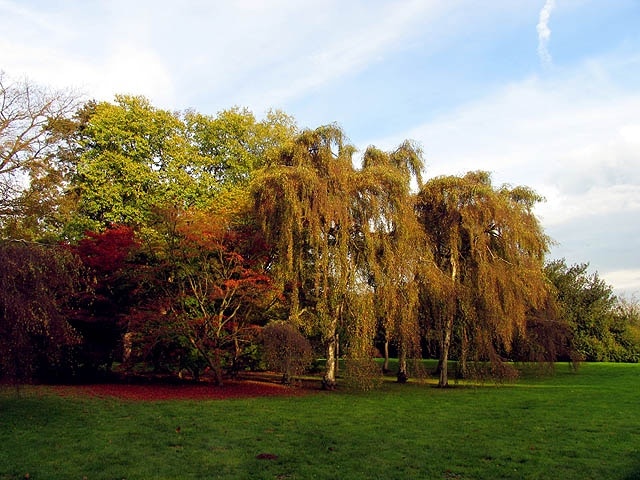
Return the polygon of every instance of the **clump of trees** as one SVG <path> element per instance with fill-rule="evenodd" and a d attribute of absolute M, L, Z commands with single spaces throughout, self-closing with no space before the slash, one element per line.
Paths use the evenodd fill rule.
<path fill-rule="evenodd" d="M 638 361 L 639 328 L 637 303 L 618 300 L 601 280 L 586 273 L 586 266 L 567 267 L 563 262 L 545 263 L 549 242 L 532 209 L 542 199 L 528 187 L 494 186 L 487 171 L 423 180 L 424 163 L 420 147 L 408 140 L 389 152 L 371 146 L 362 153 L 361 169 L 354 166 L 356 151 L 337 124 L 299 131 L 291 116 L 272 111 L 259 121 L 250 111 L 236 108 L 211 116 L 157 109 L 142 97 L 117 96 L 114 102 L 80 102 L 72 96 L 9 81 L 0 76 L 3 122 L 0 126 L 0 184 L 7 194 L 0 208 L 0 264 L 3 286 L 0 296 L 0 364 L 3 376 L 52 378 L 64 370 L 71 375 L 109 374 L 115 364 L 125 369 L 198 378 L 207 373 L 219 385 L 227 376 L 264 361 L 290 381 L 310 361 L 310 344 L 326 360 L 322 384 L 329 389 L 336 387 L 339 357 L 347 359 L 345 375 L 365 389 L 376 385 L 379 372 L 372 362 L 377 344 L 398 354 L 398 382 L 407 381 L 412 361 L 428 355 L 439 359 L 439 386 L 449 385 L 449 360 L 457 360 L 457 374 L 509 375 L 506 360 L 553 361 L 559 359 Z"/>
<path fill-rule="evenodd" d="M 589 273 L 587 263 L 568 266 L 564 259 L 550 262 L 545 267 L 546 274 L 555 288 L 561 316 L 572 332 L 572 347 L 581 358 L 587 361 L 640 362 L 640 311 L 637 303 L 625 298 L 619 298 L 614 295 L 611 286 L 607 285 L 596 273 Z"/>

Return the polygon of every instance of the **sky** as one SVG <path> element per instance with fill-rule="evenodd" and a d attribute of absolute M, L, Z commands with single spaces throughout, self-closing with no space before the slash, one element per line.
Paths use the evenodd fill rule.
<path fill-rule="evenodd" d="M 260 119 L 269 109 L 280 109 L 293 116 L 302 129 L 337 122 L 361 153 L 370 144 L 389 151 L 408 138 L 422 145 L 426 163 L 425 178 L 484 170 L 491 172 L 494 184 L 527 185 L 547 199 L 535 209 L 546 233 L 555 241 L 548 259 L 565 259 L 568 265 L 585 262 L 621 296 L 640 296 L 640 0 L 247 0 L 0 0 L 0 69 L 13 78 L 21 78 L 58 89 L 72 89 L 91 99 L 112 101 L 115 94 L 144 95 L 157 107 L 175 111 L 189 108 L 210 115 L 234 106 L 247 107 Z"/>

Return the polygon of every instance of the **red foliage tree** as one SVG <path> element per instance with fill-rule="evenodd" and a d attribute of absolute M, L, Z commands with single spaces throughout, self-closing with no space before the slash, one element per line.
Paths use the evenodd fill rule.
<path fill-rule="evenodd" d="M 86 232 L 85 237 L 70 249 L 79 256 L 87 271 L 88 287 L 76 300 L 77 308 L 71 321 L 76 329 L 82 334 L 84 341 L 84 362 L 89 372 L 104 368 L 109 371 L 121 348 L 123 335 L 125 331 L 121 321 L 136 303 L 136 297 L 140 292 L 140 273 L 144 270 L 144 266 L 134 261 L 139 245 L 133 229 L 127 226 L 115 225 L 102 232 Z"/>
<path fill-rule="evenodd" d="M 129 317 L 129 326 L 134 335 L 134 344 L 137 357 L 153 361 L 156 367 L 167 367 L 174 370 L 188 369 L 196 379 L 205 370 L 211 370 L 216 384 L 222 384 L 225 373 L 237 367 L 246 347 L 254 343 L 257 331 L 256 323 L 261 321 L 261 313 L 270 299 L 271 281 L 264 271 L 267 248 L 259 233 L 250 224 L 234 224 L 232 214 L 205 214 L 201 212 L 187 212 L 171 218 L 176 227 L 172 230 L 163 259 L 158 268 L 158 295 L 143 309 L 139 309 Z"/>

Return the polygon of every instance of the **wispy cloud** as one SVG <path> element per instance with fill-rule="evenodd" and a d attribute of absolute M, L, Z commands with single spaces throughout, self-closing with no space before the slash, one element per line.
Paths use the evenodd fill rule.
<path fill-rule="evenodd" d="M 551 54 L 549 53 L 548 46 L 551 34 L 551 31 L 549 27 L 549 22 L 552 10 L 555 8 L 555 0 L 546 0 L 544 5 L 539 14 L 539 21 L 537 25 L 538 41 L 538 54 L 543 66 L 550 66 L 552 62 Z"/>

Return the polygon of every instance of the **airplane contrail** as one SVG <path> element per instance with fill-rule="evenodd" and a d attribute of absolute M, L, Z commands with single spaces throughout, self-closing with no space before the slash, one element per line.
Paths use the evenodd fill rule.
<path fill-rule="evenodd" d="M 555 0 L 546 0 L 544 5 L 539 14 L 539 21 L 537 25 L 538 39 L 538 54 L 543 65 L 546 66 L 550 66 L 552 62 L 552 58 L 548 50 L 548 45 L 551 34 L 551 31 L 548 25 L 551 13 L 555 6 Z"/>

